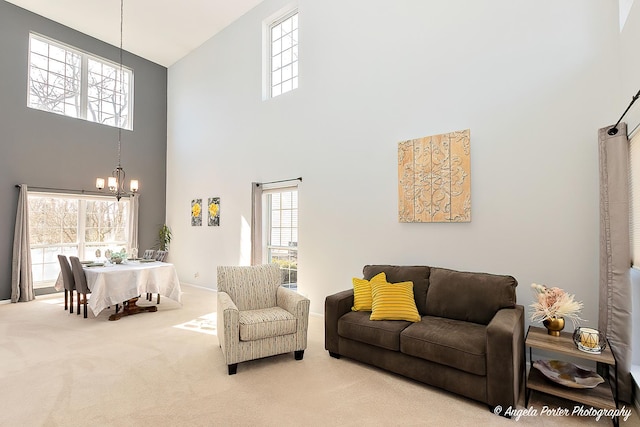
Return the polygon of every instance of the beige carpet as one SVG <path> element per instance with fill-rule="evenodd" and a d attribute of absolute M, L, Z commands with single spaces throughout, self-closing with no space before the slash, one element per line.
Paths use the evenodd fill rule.
<path fill-rule="evenodd" d="M 612 425 L 610 419 L 595 420 L 593 416 L 567 417 L 542 414 L 543 405 L 573 409 L 573 403 L 536 393 L 530 402 L 538 414 L 509 420 L 491 414 L 487 406 L 344 358 L 339 360 L 329 357 L 323 346 L 323 321 L 319 316 L 310 318 L 309 345 L 302 361 L 298 361 L 290 354 L 239 364 L 237 375 L 228 376 L 215 333 L 215 292 L 183 285 L 183 306 L 163 298 L 157 313 L 144 313 L 112 322 L 107 320 L 111 310 L 87 319 L 64 312 L 60 295 L 41 297 L 34 302 L 0 305 L 0 426 L 324 426 L 449 426 L 512 426 L 516 425 L 555 426 Z M 638 415 L 634 412 L 623 426 L 640 426 Z"/>

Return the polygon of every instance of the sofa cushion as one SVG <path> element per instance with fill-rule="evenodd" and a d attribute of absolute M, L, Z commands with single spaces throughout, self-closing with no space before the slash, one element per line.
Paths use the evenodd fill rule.
<path fill-rule="evenodd" d="M 372 298 L 372 312 L 370 316 L 370 320 L 404 320 L 414 322 L 419 322 L 421 318 L 417 310 L 414 298 L 412 282 L 388 283 L 386 282 L 371 280 Z"/>
<path fill-rule="evenodd" d="M 297 325 L 295 316 L 287 311 L 279 307 L 272 307 L 272 308 L 244 311 L 239 311 L 239 329 L 240 341 L 250 341 L 295 333 Z"/>
<path fill-rule="evenodd" d="M 369 318 L 370 313 L 364 312 L 349 312 L 340 317 L 338 321 L 338 335 L 342 337 L 394 351 L 400 351 L 400 332 L 412 323 L 405 321 L 371 321 Z"/>
<path fill-rule="evenodd" d="M 416 357 L 452 367 L 467 372 L 478 375 L 486 375 L 486 326 L 480 324 L 430 316 L 424 316 L 421 322 L 412 324 L 402 331 L 400 338 L 400 344 L 401 352 Z"/>
<path fill-rule="evenodd" d="M 370 281 L 365 279 L 353 278 L 352 282 L 354 290 L 354 304 L 352 308 L 353 311 L 372 311 L 372 302 L 373 304 L 372 295 L 371 282 L 377 281 L 386 282 L 386 277 L 384 272 L 382 272 L 373 277 Z"/>
<path fill-rule="evenodd" d="M 511 276 L 498 275 L 483 273 L 462 272 L 434 267 L 430 269 L 429 284 L 426 303 L 426 315 L 472 322 L 487 325 L 491 320 L 497 311 L 503 308 L 514 308 L 516 301 L 516 291 L 517 281 Z"/>
<path fill-rule="evenodd" d="M 381 272 L 385 272 L 388 282 L 395 283 L 409 281 L 413 282 L 413 287 L 414 297 L 418 311 L 422 315 L 426 315 L 426 306 L 427 292 L 429 285 L 429 280 L 430 268 L 426 266 L 405 266 L 383 265 L 366 265 L 363 269 L 363 278 L 369 280 L 373 277 Z"/>

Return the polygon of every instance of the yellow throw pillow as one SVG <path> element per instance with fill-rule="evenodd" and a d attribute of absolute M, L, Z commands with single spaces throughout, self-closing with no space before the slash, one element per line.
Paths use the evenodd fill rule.
<path fill-rule="evenodd" d="M 371 283 L 372 293 L 372 313 L 369 320 L 404 320 L 418 323 L 421 319 L 415 303 L 413 289 L 413 282 L 410 281 L 391 284 L 391 283 L 375 281 Z"/>
<path fill-rule="evenodd" d="M 386 281 L 386 274 L 382 272 L 373 277 L 371 281 L 357 278 L 352 279 L 354 290 L 354 304 L 351 311 L 372 311 L 372 298 L 371 283 L 375 281 L 385 283 Z"/>

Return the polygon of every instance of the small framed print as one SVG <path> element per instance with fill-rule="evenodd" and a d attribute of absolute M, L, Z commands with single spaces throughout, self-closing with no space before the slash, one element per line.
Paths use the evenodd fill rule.
<path fill-rule="evenodd" d="M 208 199 L 208 226 L 220 226 L 220 197 L 213 197 Z"/>
<path fill-rule="evenodd" d="M 191 226 L 202 226 L 202 199 L 193 199 L 191 202 Z"/>

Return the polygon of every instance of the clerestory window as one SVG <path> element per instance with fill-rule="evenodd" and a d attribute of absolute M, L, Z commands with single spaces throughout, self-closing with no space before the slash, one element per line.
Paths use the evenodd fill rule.
<path fill-rule="evenodd" d="M 285 15 L 271 24 L 269 29 L 270 43 L 270 72 L 269 76 L 270 86 L 270 96 L 275 97 L 292 90 L 298 88 L 298 11 L 294 10 Z"/>
<path fill-rule="evenodd" d="M 114 62 L 92 55 L 37 34 L 31 32 L 29 47 L 28 106 L 32 108 L 130 130 L 133 128 L 132 114 L 133 110 L 133 71 Z"/>

